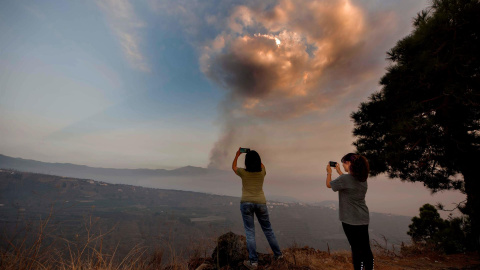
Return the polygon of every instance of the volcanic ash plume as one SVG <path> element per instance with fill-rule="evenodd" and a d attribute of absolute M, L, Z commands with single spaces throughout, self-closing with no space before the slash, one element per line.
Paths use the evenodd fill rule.
<path fill-rule="evenodd" d="M 235 124 L 240 122 L 245 126 L 254 119 L 273 120 L 285 119 L 302 115 L 306 113 L 319 110 L 331 105 L 331 99 L 345 92 L 347 87 L 342 86 L 340 74 L 347 75 L 353 71 L 350 63 L 360 51 L 364 29 L 364 19 L 362 11 L 348 0 L 326 1 L 311 1 L 307 0 L 293 1 L 285 0 L 270 8 L 239 6 L 233 11 L 223 32 L 219 35 L 204 49 L 200 60 L 202 69 L 205 74 L 229 93 L 223 105 L 223 134 L 211 152 L 210 167 L 222 167 L 227 158 L 226 151 L 231 151 L 232 144 L 237 143 Z"/>

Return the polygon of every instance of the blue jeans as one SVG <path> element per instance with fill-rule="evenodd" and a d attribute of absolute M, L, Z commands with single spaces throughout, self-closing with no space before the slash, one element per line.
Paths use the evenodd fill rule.
<path fill-rule="evenodd" d="M 268 210 L 266 204 L 259 204 L 246 202 L 240 203 L 240 209 L 242 214 L 246 236 L 246 240 L 249 257 L 250 262 L 258 262 L 258 258 L 256 250 L 255 234 L 254 219 L 254 213 L 257 217 L 257 219 L 275 256 L 277 257 L 282 255 L 281 251 L 275 236 L 269 220 Z"/>

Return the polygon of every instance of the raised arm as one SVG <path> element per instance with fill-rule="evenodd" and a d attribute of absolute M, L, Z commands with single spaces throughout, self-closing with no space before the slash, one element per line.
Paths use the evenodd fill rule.
<path fill-rule="evenodd" d="M 332 181 L 332 170 L 330 165 L 328 164 L 326 168 L 327 172 L 326 185 L 328 188 L 331 188 L 330 182 Z M 335 168 L 338 174 L 341 175 L 344 173 L 341 171 L 339 163 L 337 163 Z"/>
<path fill-rule="evenodd" d="M 327 172 L 326 185 L 328 188 L 332 188 L 331 187 L 330 183 L 332 179 L 332 170 L 330 165 L 328 164 L 326 168 Z"/>
<path fill-rule="evenodd" d="M 233 161 L 232 165 L 232 169 L 235 173 L 236 175 L 237 173 L 237 161 L 239 156 L 241 155 L 240 148 L 239 148 Z"/>
<path fill-rule="evenodd" d="M 340 164 L 338 163 L 337 163 L 335 168 L 336 170 L 339 175 L 343 175 L 343 173 L 340 168 Z"/>

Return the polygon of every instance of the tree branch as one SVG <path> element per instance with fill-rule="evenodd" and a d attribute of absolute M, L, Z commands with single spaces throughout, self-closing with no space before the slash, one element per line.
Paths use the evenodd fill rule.
<path fill-rule="evenodd" d="M 454 203 L 452 204 L 457 205 L 452 209 L 445 209 L 443 205 L 440 203 L 437 204 L 437 208 L 442 211 L 454 212 L 453 211 L 460 208 L 462 204 L 463 204 L 467 202 L 467 199 L 464 199 L 466 200 L 460 202 L 457 204 L 458 203 Z"/>

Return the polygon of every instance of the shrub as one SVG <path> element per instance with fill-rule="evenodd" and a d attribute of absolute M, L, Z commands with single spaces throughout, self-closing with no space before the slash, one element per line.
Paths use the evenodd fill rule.
<path fill-rule="evenodd" d="M 412 222 L 409 226 L 409 231 L 406 233 L 411 236 L 413 242 L 417 244 L 423 244 L 434 247 L 436 249 L 441 250 L 448 254 L 458 253 L 473 249 L 471 241 L 471 227 L 469 218 L 465 216 L 453 218 L 451 217 L 445 220 L 441 218 L 436 208 L 429 204 L 425 204 L 420 209 L 419 217 L 413 217 Z"/>

